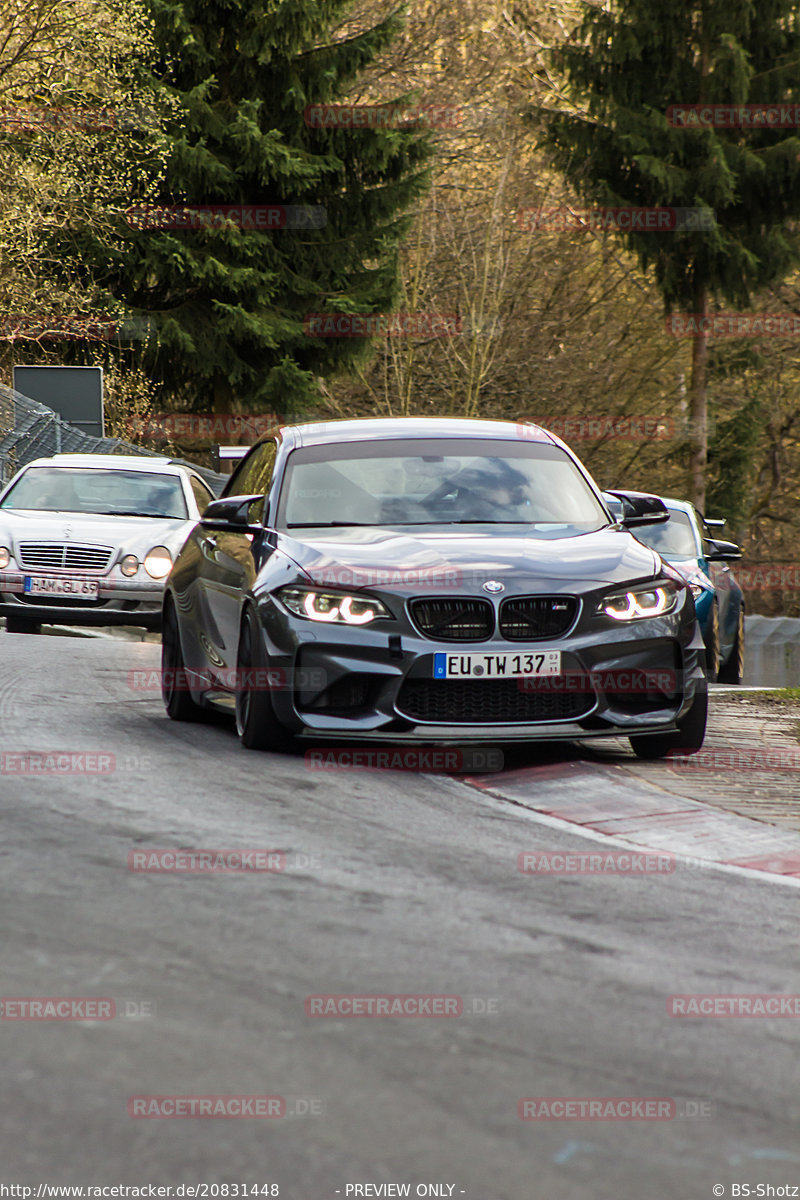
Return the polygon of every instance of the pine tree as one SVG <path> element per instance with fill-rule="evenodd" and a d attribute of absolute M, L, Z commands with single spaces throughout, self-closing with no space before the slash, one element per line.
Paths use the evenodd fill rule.
<path fill-rule="evenodd" d="M 752 397 L 727 420 L 719 421 L 709 442 L 709 464 L 714 470 L 707 492 L 706 511 L 711 518 L 721 515 L 726 518 L 729 532 L 720 536 L 735 539 L 746 529 L 751 513 L 755 480 L 759 465 L 759 447 L 768 439 L 765 430 L 769 414 L 766 406 L 760 395 Z"/>
<path fill-rule="evenodd" d="M 705 316 L 716 301 L 746 308 L 757 289 L 784 278 L 800 258 L 797 233 L 789 223 L 800 216 L 800 141 L 796 127 L 707 127 L 675 124 L 668 111 L 675 105 L 796 103 L 800 98 L 800 18 L 793 0 L 704 0 L 614 0 L 609 8 L 585 4 L 583 21 L 573 38 L 555 52 L 556 65 L 565 73 L 572 99 L 585 107 L 544 114 L 544 142 L 580 197 L 600 205 L 668 206 L 714 210 L 716 226 L 705 230 L 669 232 L 630 231 L 621 236 L 645 269 L 652 269 L 668 313 L 677 309 Z M 692 356 L 690 462 L 692 499 L 703 509 L 707 448 L 707 335 L 695 335 Z"/>
<path fill-rule="evenodd" d="M 397 12 L 370 28 L 339 40 L 331 33 L 348 8 L 349 0 L 149 0 L 161 61 L 155 73 L 161 88 L 179 108 L 168 128 L 170 154 L 159 202 L 165 205 L 257 205 L 306 206 L 324 213 L 324 226 L 263 230 L 230 223 L 204 228 L 125 229 L 116 248 L 94 247 L 94 268 L 111 297 L 124 302 L 155 333 L 142 344 L 142 360 L 165 394 L 196 410 L 298 412 L 318 395 L 313 376 L 333 373 L 371 352 L 370 342 L 357 338 L 313 338 L 303 330 L 306 314 L 324 312 L 384 312 L 391 308 L 397 292 L 397 250 L 407 225 L 406 210 L 427 183 L 428 139 L 417 125 L 357 129 L 316 127 L 304 117 L 307 106 L 342 101 L 363 67 L 398 33 L 401 17 Z"/>

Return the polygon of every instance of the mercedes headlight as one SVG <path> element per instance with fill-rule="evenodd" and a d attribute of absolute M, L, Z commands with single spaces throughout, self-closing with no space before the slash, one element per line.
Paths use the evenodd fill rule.
<path fill-rule="evenodd" d="M 4 546 L 0 546 L 0 569 L 4 569 L 8 566 L 10 559 L 10 551 Z"/>
<path fill-rule="evenodd" d="M 144 560 L 144 565 L 147 572 L 152 578 L 158 580 L 165 579 L 169 573 L 172 567 L 172 557 L 169 550 L 163 546 L 157 546 L 149 551 Z"/>
<path fill-rule="evenodd" d="M 340 623 L 353 626 L 365 625 L 380 617 L 392 619 L 392 615 L 381 601 L 367 597 L 318 591 L 301 587 L 290 586 L 277 590 L 276 595 L 289 611 L 298 616 L 322 623 Z"/>
<path fill-rule="evenodd" d="M 123 575 L 127 577 L 132 577 L 137 573 L 139 566 L 138 558 L 132 554 L 128 554 L 123 557 L 120 563 L 120 569 Z"/>
<path fill-rule="evenodd" d="M 665 615 L 675 609 L 680 588 L 673 581 L 666 581 L 645 588 L 639 587 L 625 592 L 617 593 L 605 598 L 599 606 L 599 611 L 615 620 L 628 621 Z"/>

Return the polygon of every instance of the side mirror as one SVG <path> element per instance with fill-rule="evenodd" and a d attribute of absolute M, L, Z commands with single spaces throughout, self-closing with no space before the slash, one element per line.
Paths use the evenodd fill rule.
<path fill-rule="evenodd" d="M 232 532 L 260 532 L 263 526 L 250 521 L 249 510 L 254 503 L 264 501 L 263 494 L 227 497 L 210 502 L 202 516 L 200 524 L 204 528 Z"/>
<path fill-rule="evenodd" d="M 740 547 L 732 542 L 713 539 L 709 539 L 708 544 L 708 549 L 704 556 L 708 562 L 730 561 L 737 560 L 742 558 L 742 552 Z"/>
<path fill-rule="evenodd" d="M 669 520 L 669 511 L 664 504 L 661 498 L 652 494 L 628 491 L 615 490 L 604 493 L 604 497 L 609 497 L 623 505 L 620 515 L 618 505 L 614 505 L 612 512 L 626 528 L 631 528 L 665 522 Z"/>

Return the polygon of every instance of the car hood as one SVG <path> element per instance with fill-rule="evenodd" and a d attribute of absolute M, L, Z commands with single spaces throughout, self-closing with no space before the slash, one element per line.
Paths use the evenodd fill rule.
<path fill-rule="evenodd" d="M 371 527 L 313 531 L 302 539 L 279 534 L 279 549 L 301 567 L 313 582 L 333 586 L 389 586 L 413 592 L 417 583 L 447 586 L 481 587 L 485 581 L 495 579 L 515 591 L 543 584 L 588 589 L 594 586 L 621 584 L 654 576 L 661 566 L 658 556 L 626 531 L 607 529 L 565 538 L 540 538 L 530 534 L 444 530 L 413 531 Z"/>
<path fill-rule="evenodd" d="M 171 550 L 177 550 L 184 542 L 194 523 L 188 519 L 126 517 L 100 516 L 67 512 L 61 513 L 44 513 L 40 511 L 17 509 L 1 509 L 0 514 L 0 540 L 9 537 L 12 551 L 20 541 L 39 541 L 104 546 L 123 549 L 129 553 L 145 552 L 157 545 L 165 545 Z"/>
<path fill-rule="evenodd" d="M 678 555 L 661 553 L 662 559 L 672 565 L 679 570 L 692 570 L 700 565 L 701 560 L 698 556 Z"/>

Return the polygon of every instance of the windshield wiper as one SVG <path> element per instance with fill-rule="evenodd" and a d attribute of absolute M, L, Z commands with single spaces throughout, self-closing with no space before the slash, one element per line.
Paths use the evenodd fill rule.
<path fill-rule="evenodd" d="M 155 514 L 151 512 L 147 512 L 131 510 L 106 510 L 98 513 L 88 514 L 91 515 L 115 515 L 120 516 L 143 517 L 158 519 L 181 519 L 183 518 L 169 517 L 165 514 Z"/>
<path fill-rule="evenodd" d="M 397 527 L 401 528 L 417 526 L 438 525 L 504 525 L 508 524 L 526 526 L 541 524 L 565 524 L 561 522 L 553 522 L 519 521 L 504 519 L 473 519 L 443 520 L 432 517 L 428 520 L 408 522 L 392 518 L 382 522 L 337 521 L 327 522 L 287 523 L 286 529 L 295 529 L 347 527 L 367 527 L 374 528 Z"/>
<path fill-rule="evenodd" d="M 329 521 L 294 523 L 287 523 L 286 528 L 291 529 L 323 528 L 344 527 L 370 527 L 379 528 L 383 526 L 372 522 L 345 521 L 337 520 L 335 521 Z"/>
<path fill-rule="evenodd" d="M 470 519 L 448 520 L 437 520 L 432 517 L 430 521 L 409 523 L 407 524 L 421 525 L 425 524 L 446 525 L 510 524 L 519 525 L 531 525 L 537 523 L 530 521 L 518 521 L 503 519 Z"/>

